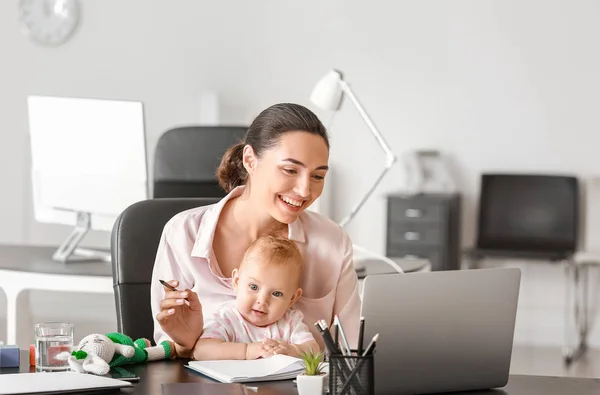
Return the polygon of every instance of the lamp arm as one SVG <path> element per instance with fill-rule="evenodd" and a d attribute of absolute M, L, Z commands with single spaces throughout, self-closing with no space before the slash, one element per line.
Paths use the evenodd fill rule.
<path fill-rule="evenodd" d="M 392 151 L 356 97 L 349 86 L 345 81 L 342 80 L 338 82 L 344 92 L 352 102 L 367 125 L 386 155 L 386 165 L 367 192 L 353 208 L 349 214 L 339 222 L 342 227 L 347 225 L 354 217 L 374 191 L 390 168 L 392 167 L 397 160 L 397 158 Z"/>
<path fill-rule="evenodd" d="M 355 253 L 357 252 L 365 254 L 367 256 L 378 259 L 386 263 L 399 273 L 404 273 L 403 269 L 396 262 L 389 258 L 385 256 L 373 253 L 366 249 L 355 244 L 353 244 L 353 249 Z M 356 260 L 355 263 L 356 265 Z"/>
<path fill-rule="evenodd" d="M 343 91 L 348 97 L 352 102 L 376 139 L 385 153 L 387 161 L 390 166 L 395 163 L 397 159 L 395 155 L 392 151 L 382 135 L 380 133 L 371 119 L 366 112 L 364 108 L 360 103 L 348 84 L 344 81 L 342 79 L 339 83 Z"/>

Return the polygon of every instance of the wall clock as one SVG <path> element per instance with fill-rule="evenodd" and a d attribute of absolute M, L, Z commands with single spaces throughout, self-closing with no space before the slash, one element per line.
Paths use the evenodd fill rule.
<path fill-rule="evenodd" d="M 80 7 L 77 0 L 19 0 L 19 19 L 29 37 L 40 44 L 51 46 L 57 46 L 62 44 L 68 40 L 75 31 L 78 25 L 80 16 Z"/>

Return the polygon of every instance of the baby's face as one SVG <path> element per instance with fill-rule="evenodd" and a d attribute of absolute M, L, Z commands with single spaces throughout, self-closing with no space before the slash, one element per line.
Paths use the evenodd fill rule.
<path fill-rule="evenodd" d="M 279 320 L 301 295 L 302 291 L 298 286 L 297 275 L 294 268 L 289 265 L 267 264 L 251 262 L 246 262 L 240 271 L 235 270 L 233 274 L 233 285 L 236 292 L 236 306 L 238 310 L 247 321 L 257 326 L 267 326 Z"/>

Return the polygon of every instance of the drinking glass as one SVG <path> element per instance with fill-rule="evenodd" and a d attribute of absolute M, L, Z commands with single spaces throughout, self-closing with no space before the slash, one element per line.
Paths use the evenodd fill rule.
<path fill-rule="evenodd" d="M 36 370 L 37 371 L 64 371 L 70 369 L 66 359 L 57 359 L 58 354 L 62 352 L 66 352 L 70 353 L 72 349 L 74 336 L 74 325 L 69 323 L 55 322 L 47 322 L 35 324 Z"/>

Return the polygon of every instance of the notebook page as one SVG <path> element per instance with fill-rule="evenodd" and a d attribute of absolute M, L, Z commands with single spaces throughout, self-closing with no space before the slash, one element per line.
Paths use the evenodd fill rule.
<path fill-rule="evenodd" d="M 246 360 L 235 361 L 231 360 L 213 361 L 190 361 L 189 366 L 208 375 L 223 380 L 230 381 L 236 378 L 258 378 L 272 375 L 277 373 L 299 371 L 303 369 L 303 363 L 301 359 L 296 358 L 283 355 L 276 355 L 269 358 L 248 361 Z"/>

